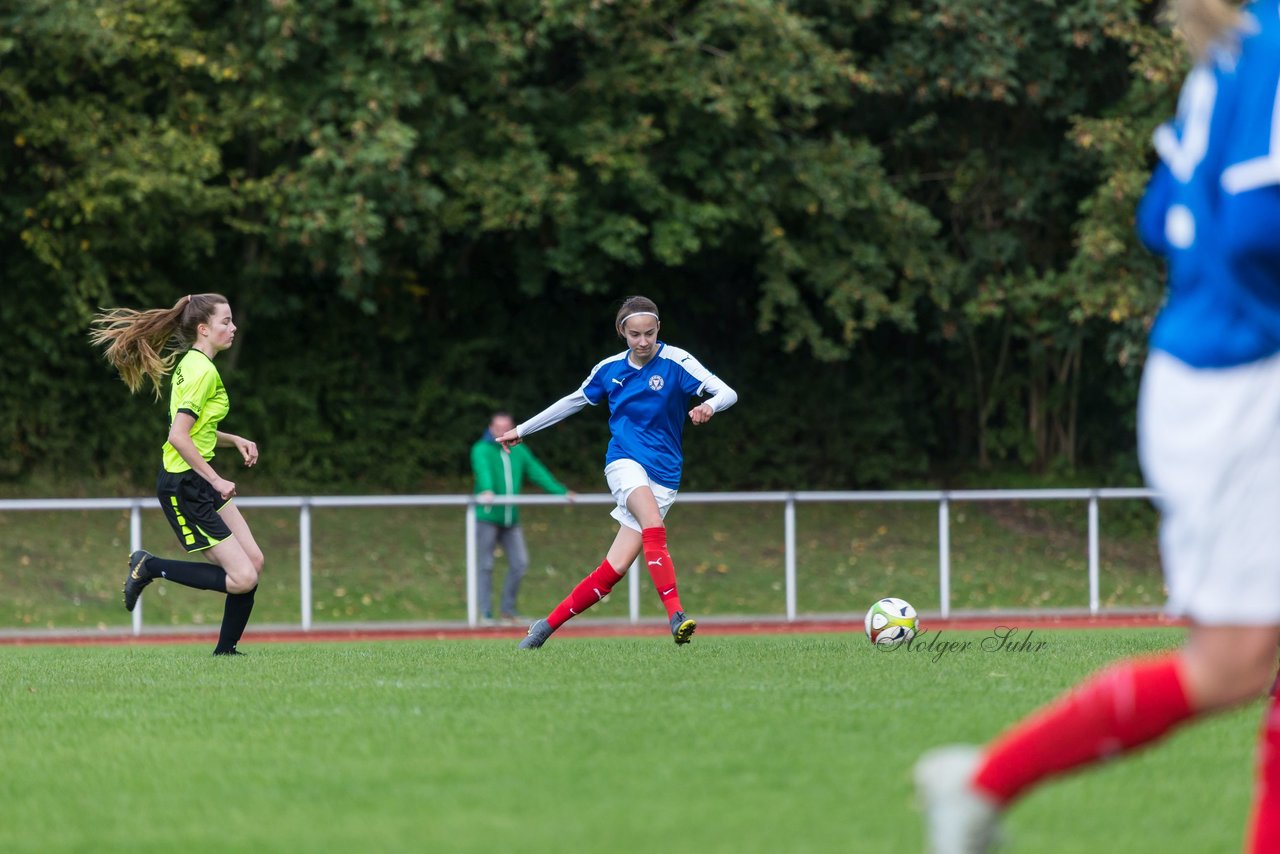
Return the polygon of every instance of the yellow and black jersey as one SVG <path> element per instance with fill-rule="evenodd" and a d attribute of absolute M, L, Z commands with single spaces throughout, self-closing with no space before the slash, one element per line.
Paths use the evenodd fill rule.
<path fill-rule="evenodd" d="M 212 360 L 201 351 L 192 348 L 179 360 L 171 376 L 170 413 L 171 425 L 179 412 L 187 412 L 195 418 L 191 435 L 197 449 L 204 459 L 211 460 L 215 451 L 217 427 L 229 411 L 229 397 Z M 169 473 L 181 473 L 191 468 L 167 440 L 163 447 L 163 467 Z"/>

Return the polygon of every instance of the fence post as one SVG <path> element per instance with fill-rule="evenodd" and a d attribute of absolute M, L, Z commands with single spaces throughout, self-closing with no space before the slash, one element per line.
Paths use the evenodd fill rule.
<path fill-rule="evenodd" d="M 786 609 L 786 620 L 791 621 L 796 621 L 796 536 L 795 499 L 794 494 L 789 494 L 785 503 L 784 514 L 785 541 L 784 550 L 785 554 L 784 561 Z"/>
<path fill-rule="evenodd" d="M 130 512 L 130 554 L 142 548 L 141 521 L 141 500 L 135 500 L 131 503 Z M 132 632 L 135 636 L 141 634 L 143 622 L 142 618 L 143 600 L 140 596 L 131 615 L 132 623 Z"/>
<path fill-rule="evenodd" d="M 476 506 L 474 500 L 469 502 L 466 508 L 465 526 L 466 530 L 466 576 L 467 622 L 470 627 L 475 628 L 478 624 L 479 616 L 478 601 L 477 530 Z"/>
<path fill-rule="evenodd" d="M 312 618 L 311 515 L 311 500 L 303 498 L 300 507 L 299 527 L 300 563 L 300 604 L 301 626 L 304 631 L 310 630 L 312 626 Z"/>
<path fill-rule="evenodd" d="M 1100 603 L 1099 598 L 1099 508 L 1098 495 L 1095 490 L 1090 496 L 1088 506 L 1088 562 L 1089 584 L 1089 604 L 1090 614 L 1095 615 L 1099 612 Z"/>
<path fill-rule="evenodd" d="M 633 625 L 639 622 L 639 603 L 640 595 L 639 590 L 640 556 L 639 554 L 632 564 L 628 573 L 629 613 L 630 621 Z"/>
<path fill-rule="evenodd" d="M 948 618 L 950 613 L 950 554 L 949 531 L 949 499 L 945 491 L 940 499 L 938 520 L 939 530 L 939 575 L 940 597 L 940 612 L 943 619 Z"/>

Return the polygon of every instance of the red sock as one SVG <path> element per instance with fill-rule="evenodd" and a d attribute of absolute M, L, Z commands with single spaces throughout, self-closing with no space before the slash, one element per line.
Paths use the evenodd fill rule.
<path fill-rule="evenodd" d="M 1252 812 L 1248 851 L 1257 854 L 1280 851 L 1280 697 L 1273 688 L 1269 706 L 1263 721 L 1260 740 L 1254 801 Z M 1280 679 L 1276 685 L 1280 689 Z"/>
<path fill-rule="evenodd" d="M 678 595 L 675 577 L 675 569 L 668 550 L 665 527 L 653 527 L 642 530 L 643 551 L 652 581 L 665 608 L 669 619 L 682 608 Z"/>
<path fill-rule="evenodd" d="M 606 559 L 594 570 L 584 578 L 562 602 L 553 609 L 547 619 L 552 629 L 557 629 L 573 616 L 580 614 L 605 597 L 622 577 L 613 568 Z"/>
<path fill-rule="evenodd" d="M 1026 788 L 1047 777 L 1119 754 L 1155 739 L 1194 714 L 1186 693 L 1177 654 L 1127 660 L 1096 674 L 1059 699 L 1023 720 L 989 747 L 972 783 L 992 796 L 1001 804 L 1008 804 Z"/>

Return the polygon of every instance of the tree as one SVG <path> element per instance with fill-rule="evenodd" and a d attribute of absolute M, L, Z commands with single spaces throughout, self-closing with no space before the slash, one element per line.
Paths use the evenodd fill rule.
<path fill-rule="evenodd" d="M 789 476 L 836 482 L 922 471 L 920 460 L 1075 461 L 1082 435 L 1103 436 L 1129 402 L 1144 329 L 1159 298 L 1158 267 L 1136 247 L 1128 218 L 1148 166 L 1146 137 L 1155 118 L 1167 114 L 1180 60 L 1172 40 L 1155 30 L 1147 4 L 1130 0 L 1035 1 L 1010 7 L 965 0 L 905 4 L 866 0 L 834 12 L 829 4 L 639 2 L 316 0 L 198 4 L 187 0 L 34 0 L 0 17 L 0 245 L 6 259 L 0 317 L 14 333 L 1 360 L 0 474 L 16 476 L 42 465 L 146 468 L 156 415 L 150 402 L 128 399 L 83 341 L 87 317 L 100 305 L 170 305 L 182 292 L 219 291 L 231 298 L 242 333 L 227 360 L 245 429 L 276 440 L 272 460 L 315 481 L 364 477 L 386 486 L 457 470 L 476 411 L 544 402 L 545 388 L 570 384 L 606 344 L 609 299 L 639 291 L 679 305 L 695 342 L 712 341 L 780 399 L 813 400 L 838 382 L 858 391 L 823 408 L 827 418 L 853 424 L 864 465 L 832 464 L 816 445 L 785 440 L 805 431 L 801 413 L 773 406 L 752 426 Z M 512 359 L 512 341 L 556 341 L 535 360 Z M 596 426 L 572 427 L 569 450 L 592 445 Z M 99 406 L 76 405 L 88 388 Z"/>

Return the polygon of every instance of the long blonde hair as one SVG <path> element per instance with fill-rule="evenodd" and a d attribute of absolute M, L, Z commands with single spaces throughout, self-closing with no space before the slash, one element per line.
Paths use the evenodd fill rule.
<path fill-rule="evenodd" d="M 198 326 L 209 321 L 217 307 L 228 302 L 224 296 L 217 294 L 198 294 L 181 297 L 172 308 L 147 310 L 113 309 L 100 311 L 92 320 L 91 342 L 95 345 L 106 345 L 105 358 L 119 373 L 131 392 L 137 393 L 147 379 L 151 381 L 156 397 L 160 397 L 162 380 L 171 370 L 180 350 L 191 346 L 195 342 Z"/>
<path fill-rule="evenodd" d="M 1204 59 L 1213 45 L 1220 42 L 1240 25 L 1241 14 L 1239 8 L 1226 0 L 1170 0 L 1170 9 L 1175 25 L 1185 38 L 1192 56 L 1198 61 Z"/>

